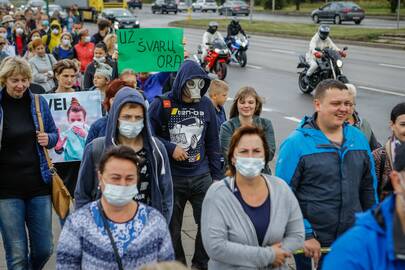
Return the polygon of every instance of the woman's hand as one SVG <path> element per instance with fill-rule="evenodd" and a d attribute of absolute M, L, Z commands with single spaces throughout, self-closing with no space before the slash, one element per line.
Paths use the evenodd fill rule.
<path fill-rule="evenodd" d="M 48 134 L 43 132 L 42 133 L 38 131 L 37 132 L 37 140 L 40 145 L 40 146 L 44 147 L 48 146 L 49 140 Z"/>
<path fill-rule="evenodd" d="M 285 264 L 286 258 L 291 257 L 291 253 L 288 252 L 282 249 L 282 244 L 280 243 L 278 243 L 271 246 L 275 254 L 275 258 L 272 264 L 272 267 L 279 267 Z"/>

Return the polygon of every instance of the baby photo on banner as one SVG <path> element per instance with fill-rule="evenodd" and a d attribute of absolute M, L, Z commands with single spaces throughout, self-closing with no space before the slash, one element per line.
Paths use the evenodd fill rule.
<path fill-rule="evenodd" d="M 101 104 L 101 95 L 100 91 L 87 91 L 85 92 L 59 93 L 42 95 L 47 101 L 57 128 L 59 137 L 57 144 L 52 150 L 49 150 L 53 163 L 76 161 L 82 160 L 83 153 L 89 129 L 92 123 L 102 117 Z"/>

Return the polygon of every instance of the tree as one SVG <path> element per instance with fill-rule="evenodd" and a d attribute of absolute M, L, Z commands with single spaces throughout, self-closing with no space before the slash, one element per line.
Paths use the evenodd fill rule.
<path fill-rule="evenodd" d="M 297 11 L 301 10 L 300 9 L 301 0 L 295 0 L 296 8 Z"/>
<path fill-rule="evenodd" d="M 388 0 L 390 3 L 390 9 L 391 13 L 395 13 L 397 8 L 397 5 L 398 1 L 396 0 Z"/>

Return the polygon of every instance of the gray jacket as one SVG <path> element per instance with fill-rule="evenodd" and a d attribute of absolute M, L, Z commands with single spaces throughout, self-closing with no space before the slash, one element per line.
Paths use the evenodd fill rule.
<path fill-rule="evenodd" d="M 49 72 L 53 75 L 53 66 L 56 62 L 56 60 L 52 54 L 47 54 L 43 57 L 35 56 L 29 60 L 32 70 L 33 82 L 38 84 L 42 86 L 48 94 L 55 86 L 54 76 L 48 76 L 44 73 Z"/>
<path fill-rule="evenodd" d="M 240 269 L 272 269 L 271 266 L 275 258 L 275 254 L 273 250 L 270 246 L 279 242 L 282 242 L 282 248 L 288 251 L 293 251 L 304 247 L 304 228 L 303 217 L 298 203 L 294 195 L 286 183 L 279 178 L 267 175 L 263 175 L 266 179 L 270 194 L 271 205 L 270 216 L 270 223 L 263 242 L 263 246 L 259 246 L 257 236 L 253 224 L 248 216 L 244 211 L 240 203 L 231 190 L 234 190 L 234 178 L 227 178 L 212 185 L 209 189 L 205 197 L 202 208 L 201 227 L 201 233 L 204 246 L 210 258 L 209 265 L 209 269 L 215 270 Z M 276 269 L 289 269 L 286 264 Z M 229 184 L 229 188 L 226 184 L 225 180 Z"/>

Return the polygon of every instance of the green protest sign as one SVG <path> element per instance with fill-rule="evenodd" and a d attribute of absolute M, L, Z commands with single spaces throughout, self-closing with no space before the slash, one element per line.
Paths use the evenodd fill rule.
<path fill-rule="evenodd" d="M 173 28 L 140 28 L 136 29 L 119 29 L 117 32 L 117 38 L 119 55 L 118 60 L 118 66 L 119 72 L 125 69 L 130 68 L 137 72 L 170 71 L 177 71 L 183 61 L 184 54 L 183 39 L 183 29 Z"/>

